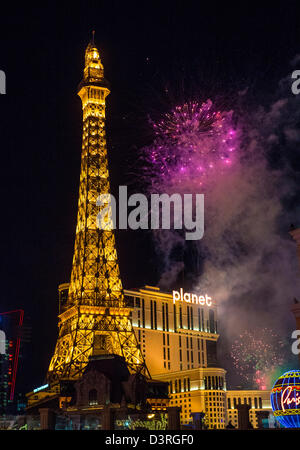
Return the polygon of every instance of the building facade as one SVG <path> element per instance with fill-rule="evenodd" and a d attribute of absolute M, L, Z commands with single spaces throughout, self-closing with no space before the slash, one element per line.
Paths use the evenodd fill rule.
<path fill-rule="evenodd" d="M 137 290 L 125 290 L 125 296 L 132 307 L 132 323 L 146 363 L 152 377 L 169 383 L 170 406 L 181 406 L 181 425 L 189 425 L 192 421 L 192 412 L 205 412 L 205 425 L 209 428 L 221 429 L 226 427 L 230 420 L 233 426 L 238 427 L 238 412 L 236 405 L 245 403 L 250 404 L 249 417 L 250 423 L 254 428 L 258 427 L 257 411 L 271 411 L 270 398 L 270 392 L 257 390 L 245 391 L 226 391 L 226 371 L 219 366 L 217 356 L 218 325 L 217 312 L 217 306 L 212 298 L 208 302 L 204 302 L 205 296 L 197 297 L 179 291 L 180 299 L 177 291 L 171 294 L 162 292 L 158 287 L 147 286 Z"/>
<path fill-rule="evenodd" d="M 146 363 L 152 377 L 169 382 L 170 406 L 181 406 L 181 424 L 186 425 L 192 422 L 192 413 L 204 411 L 206 415 L 206 425 L 212 428 L 224 428 L 226 424 L 226 371 L 218 366 L 217 355 L 217 341 L 219 336 L 217 330 L 217 308 L 215 302 L 210 298 L 208 303 L 204 301 L 205 296 L 197 297 L 179 292 L 181 299 L 175 300 L 179 297 L 178 293 L 162 293 L 158 287 L 147 286 L 138 290 L 125 290 L 125 296 L 130 300 L 133 307 L 132 314 L 132 323 Z"/>
<path fill-rule="evenodd" d="M 270 399 L 271 390 L 230 390 L 226 392 L 227 412 L 227 418 L 228 422 L 230 421 L 233 426 L 238 427 L 238 405 L 246 404 L 249 405 L 249 420 L 253 428 L 257 428 L 260 426 L 259 421 L 260 416 L 264 413 L 269 413 L 270 419 L 270 423 L 274 422 L 271 417 L 272 417 L 272 409 Z"/>
<path fill-rule="evenodd" d="M 208 303 L 201 304 L 190 296 L 190 302 L 184 300 L 174 301 L 174 294 L 162 292 L 158 287 L 146 286 L 140 289 L 124 290 L 126 302 L 131 308 L 131 319 L 134 331 L 149 372 L 154 379 L 169 382 L 169 407 L 181 407 L 180 417 L 181 425 L 188 426 L 192 424 L 192 414 L 198 412 L 205 412 L 204 424 L 209 428 L 224 429 L 229 423 L 238 428 L 238 404 L 249 404 L 249 420 L 253 429 L 260 425 L 258 417 L 262 412 L 271 413 L 270 396 L 270 391 L 254 390 L 226 390 L 226 371 L 219 366 L 217 356 L 218 327 L 217 306 L 213 299 Z M 152 410 L 159 412 L 165 412 L 167 408 L 165 402 L 151 401 Z M 62 302 L 68 289 L 68 283 L 59 286 L 59 297 Z"/>

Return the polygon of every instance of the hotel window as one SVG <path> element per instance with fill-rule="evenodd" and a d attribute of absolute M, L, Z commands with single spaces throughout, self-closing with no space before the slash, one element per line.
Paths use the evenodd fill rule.
<path fill-rule="evenodd" d="M 201 310 L 201 330 L 204 331 L 204 311 L 202 307 Z"/>
<path fill-rule="evenodd" d="M 262 398 L 259 398 L 259 408 L 262 409 Z"/>
<path fill-rule="evenodd" d="M 140 298 L 137 298 L 135 299 L 136 307 L 140 308 Z"/>
<path fill-rule="evenodd" d="M 182 349 L 179 350 L 180 362 L 182 362 Z"/>
<path fill-rule="evenodd" d="M 179 384 L 178 389 L 179 387 L 179 392 L 181 392 L 181 381 L 179 378 L 178 386 Z"/>
<path fill-rule="evenodd" d="M 180 304 L 179 309 L 179 314 L 180 324 L 180 328 L 183 328 L 182 312 L 182 307 Z"/>
<path fill-rule="evenodd" d="M 169 320 L 168 309 L 168 305 L 166 302 L 165 306 L 166 320 L 166 330 L 169 331 Z"/>
<path fill-rule="evenodd" d="M 194 330 L 192 329 L 194 329 L 193 322 L 193 309 L 192 307 L 187 305 L 187 315 L 188 329 Z"/>
<path fill-rule="evenodd" d="M 211 389 L 211 378 L 212 377 L 208 376 L 208 389 Z"/>
<path fill-rule="evenodd" d="M 228 398 L 228 409 L 232 408 L 231 407 L 231 400 L 232 399 Z"/>
<path fill-rule="evenodd" d="M 168 309 L 168 305 L 167 303 L 163 303 L 162 306 L 163 325 L 163 330 L 165 331 L 169 331 L 169 324 Z"/>
<path fill-rule="evenodd" d="M 255 409 L 257 409 L 258 408 L 258 404 L 256 396 L 254 399 Z"/>
<path fill-rule="evenodd" d="M 173 307 L 173 311 L 174 325 L 174 332 L 178 331 L 177 330 L 177 326 L 176 315 L 176 306 L 174 303 Z"/>
<path fill-rule="evenodd" d="M 144 329 L 145 327 L 145 301 L 143 297 L 142 302 L 142 325 Z"/>
<path fill-rule="evenodd" d="M 187 378 L 188 387 L 188 391 L 190 391 L 190 378 Z"/>
<path fill-rule="evenodd" d="M 153 301 L 154 305 L 154 327 L 156 331 L 157 328 L 157 302 L 155 301 Z"/>
<path fill-rule="evenodd" d="M 153 302 L 154 301 L 150 300 L 150 313 L 151 329 L 155 328 L 154 327 L 153 320 Z"/>
<path fill-rule="evenodd" d="M 184 388 L 184 392 L 186 392 L 186 380 L 184 377 L 183 384 Z"/>

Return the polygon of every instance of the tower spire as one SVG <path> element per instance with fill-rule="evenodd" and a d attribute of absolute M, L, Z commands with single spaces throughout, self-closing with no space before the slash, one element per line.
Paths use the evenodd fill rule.
<path fill-rule="evenodd" d="M 100 211 L 96 203 L 100 194 L 109 194 L 110 188 L 105 131 L 105 100 L 110 91 L 104 76 L 104 71 L 99 52 L 94 42 L 89 42 L 85 54 L 85 64 L 83 78 L 78 88 L 78 94 L 82 101 L 83 119 L 82 153 L 77 222 L 72 269 L 67 301 L 59 316 L 59 335 L 54 354 L 51 360 L 48 372 L 48 378 L 50 382 L 63 378 L 75 379 L 81 376 L 91 356 L 101 353 L 114 353 L 124 357 L 131 372 L 149 374 L 135 336 L 130 319 L 131 308 L 125 302 L 116 251 L 114 230 L 104 227 L 100 230 L 97 218 Z"/>

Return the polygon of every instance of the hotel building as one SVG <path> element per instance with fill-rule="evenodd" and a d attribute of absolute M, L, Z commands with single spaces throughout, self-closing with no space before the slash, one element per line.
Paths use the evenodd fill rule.
<path fill-rule="evenodd" d="M 241 390 L 227 391 L 226 386 L 226 371 L 218 365 L 217 354 L 218 329 L 217 306 L 213 299 L 209 302 L 199 301 L 190 296 L 190 302 L 183 300 L 173 301 L 173 294 L 162 292 L 158 287 L 146 286 L 140 289 L 123 290 L 128 303 L 132 307 L 131 320 L 139 344 L 151 376 L 155 379 L 169 382 L 169 406 L 176 406 L 181 407 L 181 425 L 187 425 L 192 423 L 192 412 L 204 412 L 206 427 L 220 429 L 225 428 L 230 421 L 234 427 L 238 427 L 238 414 L 237 405 L 246 403 L 250 405 L 249 418 L 254 429 L 258 426 L 256 411 L 271 411 L 270 398 L 270 391 L 254 390 Z M 67 295 L 69 284 L 65 283 L 59 286 L 59 296 L 60 310 L 63 306 Z M 164 411 L 167 406 L 166 401 L 162 403 L 152 403 L 152 409 Z"/>
<path fill-rule="evenodd" d="M 254 429 L 258 427 L 258 423 L 257 412 L 267 411 L 272 412 L 272 409 L 270 399 L 270 390 L 231 390 L 227 392 L 227 420 L 231 422 L 233 426 L 238 427 L 238 413 L 237 406 L 240 404 L 247 404 L 250 406 L 249 413 L 249 419 Z"/>
<path fill-rule="evenodd" d="M 189 302 L 184 300 L 182 291 L 180 292 L 182 300 L 174 301 L 172 294 L 162 292 L 158 287 L 147 286 L 137 290 L 125 290 L 124 293 L 132 307 L 132 323 L 149 371 L 153 378 L 169 382 L 170 406 L 181 406 L 181 422 L 183 426 L 192 422 L 192 412 L 205 412 L 205 424 L 210 428 L 222 429 L 230 422 L 237 427 L 238 413 L 236 405 L 246 403 L 250 405 L 249 418 L 254 429 L 258 426 L 256 411 L 266 410 L 271 411 L 270 400 L 270 392 L 257 390 L 245 391 L 240 390 L 226 391 L 226 371 L 218 365 L 217 354 L 218 327 L 217 314 L 217 306 L 213 300 L 207 304 L 200 304 L 197 299 L 187 295 Z M 158 409 L 163 409 L 164 405 L 152 405 Z"/>

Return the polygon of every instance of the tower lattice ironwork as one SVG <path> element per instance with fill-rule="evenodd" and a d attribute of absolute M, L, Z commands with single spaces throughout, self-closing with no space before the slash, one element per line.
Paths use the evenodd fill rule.
<path fill-rule="evenodd" d="M 136 372 L 149 375 L 130 320 L 131 307 L 127 306 L 124 298 L 117 256 L 114 231 L 108 226 L 101 227 L 97 218 L 99 211 L 97 200 L 100 194 L 109 194 L 110 188 L 105 131 L 105 100 L 110 91 L 108 84 L 104 77 L 104 72 L 99 53 L 93 39 L 89 44 L 85 53 L 85 63 L 83 79 L 79 85 L 78 92 L 82 102 L 83 114 L 83 127 L 81 167 L 77 224 L 72 269 L 67 301 L 59 316 L 59 334 L 54 353 L 48 371 L 48 379 L 51 383 L 61 379 L 75 379 L 81 376 L 91 356 L 103 353 L 114 353 L 124 357 L 131 372 Z M 110 204 L 105 204 L 106 210 L 110 212 Z M 105 220 L 110 220 L 109 213 Z"/>

